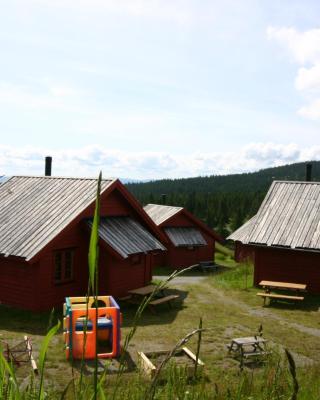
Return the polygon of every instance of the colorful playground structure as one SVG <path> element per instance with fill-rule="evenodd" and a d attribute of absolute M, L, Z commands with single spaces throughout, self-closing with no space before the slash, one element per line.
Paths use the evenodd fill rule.
<path fill-rule="evenodd" d="M 66 358 L 81 359 L 94 359 L 97 353 L 98 358 L 117 358 L 120 354 L 120 347 L 121 331 L 120 333 L 121 317 L 120 308 L 112 296 L 97 296 L 98 308 L 95 307 L 95 298 L 91 296 L 89 297 L 67 297 L 65 301 L 63 309 L 64 315 L 64 340 L 65 344 Z"/>

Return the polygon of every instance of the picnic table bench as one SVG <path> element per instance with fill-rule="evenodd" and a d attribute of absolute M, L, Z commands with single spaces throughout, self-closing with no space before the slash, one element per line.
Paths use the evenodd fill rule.
<path fill-rule="evenodd" d="M 264 298 L 264 306 L 266 303 L 266 299 L 269 298 L 269 301 L 274 300 L 283 300 L 296 301 L 300 301 L 304 300 L 304 296 L 299 295 L 300 293 L 305 291 L 307 286 L 306 284 L 290 283 L 286 282 L 282 282 L 270 281 L 263 280 L 258 284 L 263 287 L 264 291 L 263 293 L 260 292 L 256 295 Z M 283 290 L 292 291 L 296 293 L 294 295 L 271 293 L 272 289 L 279 290 Z"/>
<path fill-rule="evenodd" d="M 249 359 L 251 358 L 258 359 L 263 357 L 270 353 L 266 348 L 266 344 L 267 340 L 266 340 L 260 336 L 253 336 L 249 337 L 245 337 L 232 339 L 230 344 L 227 346 L 230 354 L 232 352 L 235 358 L 239 358 L 241 367 L 243 364 L 245 359 Z"/>
<path fill-rule="evenodd" d="M 217 272 L 218 268 L 218 265 L 215 264 L 211 261 L 204 261 L 199 263 L 197 269 L 204 273 L 209 272 Z"/>
<path fill-rule="evenodd" d="M 157 297 L 150 301 L 148 305 L 151 311 L 155 313 L 155 307 L 158 305 L 166 303 L 170 308 L 171 306 L 171 302 L 180 297 L 177 295 L 165 295 L 164 288 L 157 293 Z M 139 288 L 128 291 L 128 292 L 132 297 L 130 300 L 131 302 L 140 303 L 142 302 L 144 298 L 154 292 L 156 285 L 151 284 L 144 287 Z"/>
<path fill-rule="evenodd" d="M 176 299 L 180 297 L 177 295 L 166 295 L 168 296 L 161 297 L 149 302 L 150 305 L 156 305 L 166 303 L 170 304 L 171 301 Z"/>

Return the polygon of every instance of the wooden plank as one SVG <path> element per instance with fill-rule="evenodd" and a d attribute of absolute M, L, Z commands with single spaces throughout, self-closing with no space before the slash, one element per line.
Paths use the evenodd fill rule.
<path fill-rule="evenodd" d="M 150 284 L 152 285 L 147 285 L 147 286 L 135 289 L 129 290 L 128 293 L 135 295 L 139 295 L 144 296 L 152 293 L 156 287 L 156 285 L 154 285 Z"/>
<path fill-rule="evenodd" d="M 290 197 L 288 202 L 283 204 L 284 210 L 288 210 L 287 212 L 287 216 L 282 225 L 281 230 L 277 234 L 275 242 L 279 245 L 286 246 L 290 246 L 294 235 L 291 235 L 291 229 L 295 223 L 295 222 L 299 215 L 299 205 L 300 199 L 304 196 L 306 185 L 304 184 L 295 184 L 296 189 L 295 194 Z"/>
<path fill-rule="evenodd" d="M 307 286 L 306 284 L 291 283 L 285 282 L 281 282 L 271 281 L 262 280 L 259 284 L 260 286 L 276 288 L 292 289 L 301 290 L 305 290 Z"/>
<path fill-rule="evenodd" d="M 247 352 L 243 353 L 243 357 L 246 358 L 260 356 L 264 356 L 270 354 L 270 352 L 266 351 L 258 351 L 254 352 Z"/>
<path fill-rule="evenodd" d="M 246 345 L 252 345 L 256 344 L 265 343 L 267 342 L 267 340 L 259 336 L 251 336 L 253 337 L 248 337 L 238 338 L 232 339 L 232 343 L 233 342 L 239 346 Z"/>
<path fill-rule="evenodd" d="M 274 216 L 276 215 L 277 207 L 279 207 L 278 196 L 279 198 L 279 192 L 283 191 L 283 187 L 274 182 L 270 188 L 258 212 L 255 226 L 254 230 L 250 236 L 250 241 L 262 243 L 267 244 L 268 235 L 266 235 L 266 230 L 269 228 L 273 229 L 273 224 Z"/>
<path fill-rule="evenodd" d="M 305 185 L 305 186 L 296 206 L 293 216 L 294 219 L 290 225 L 287 235 L 287 241 L 286 241 L 289 246 L 293 247 L 293 243 L 297 234 L 298 234 L 299 230 L 303 228 L 307 220 L 309 213 L 310 212 L 306 213 L 308 207 L 310 203 L 310 193 L 312 193 L 313 185 Z"/>
<path fill-rule="evenodd" d="M 292 193 L 293 189 L 295 189 L 294 185 L 286 186 L 288 185 L 277 185 L 277 190 L 275 194 L 268 205 L 268 209 L 270 214 L 265 222 L 265 230 L 263 238 L 263 242 L 269 245 L 275 241 L 274 236 L 278 234 L 282 230 L 284 225 L 283 222 L 287 216 L 288 211 L 289 207 L 283 208 L 290 200 Z"/>
<path fill-rule="evenodd" d="M 158 299 L 152 301 L 148 303 L 151 305 L 156 305 L 161 304 L 172 301 L 173 300 L 179 298 L 179 295 L 170 295 L 168 296 L 162 297 Z"/>
<path fill-rule="evenodd" d="M 314 235 L 316 227 L 319 222 L 319 218 L 316 218 L 319 212 L 320 206 L 320 202 L 319 189 L 315 184 L 315 189 L 313 193 L 309 202 L 310 206 L 306 215 L 307 218 L 304 224 L 304 228 L 299 237 L 294 244 L 294 247 L 307 247 L 307 248 L 311 247 L 312 239 Z M 320 234 L 317 238 L 320 239 Z M 320 247 L 315 247 L 318 249 Z"/>
<path fill-rule="evenodd" d="M 192 360 L 196 362 L 197 360 L 196 361 L 196 356 L 191 350 L 186 347 L 182 347 L 182 349 Z M 198 365 L 203 366 L 204 366 L 204 364 L 198 357 Z"/>
<path fill-rule="evenodd" d="M 301 301 L 305 299 L 304 298 L 303 296 L 298 296 L 282 295 L 278 294 L 264 293 L 257 293 L 257 297 L 258 296 L 266 298 L 284 299 L 293 300 L 297 300 Z"/>
<path fill-rule="evenodd" d="M 154 376 L 156 369 L 156 368 L 153 364 L 143 352 L 138 352 L 139 362 L 140 367 L 146 374 L 149 378 L 152 378 Z"/>

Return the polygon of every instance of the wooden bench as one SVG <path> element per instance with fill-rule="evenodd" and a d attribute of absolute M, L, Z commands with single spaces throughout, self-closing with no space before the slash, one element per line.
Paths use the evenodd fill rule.
<path fill-rule="evenodd" d="M 270 352 L 266 351 L 252 351 L 254 352 L 249 352 L 243 353 L 242 357 L 244 358 L 257 357 L 257 356 L 260 357 L 265 356 L 270 354 Z"/>
<path fill-rule="evenodd" d="M 218 265 L 217 265 L 210 261 L 206 262 L 200 262 L 197 268 L 202 272 L 216 272 L 218 269 Z"/>
<path fill-rule="evenodd" d="M 257 296 L 263 297 L 264 299 L 264 306 L 265 304 L 266 298 L 278 300 L 285 300 L 300 301 L 304 300 L 304 297 L 302 296 L 283 295 L 279 294 L 269 293 L 259 293 L 261 292 L 257 293 Z"/>
<path fill-rule="evenodd" d="M 161 297 L 156 299 L 149 302 L 149 306 L 152 311 L 156 311 L 154 309 L 154 307 L 160 304 L 164 304 L 164 303 L 168 304 L 169 307 L 171 307 L 171 301 L 175 300 L 176 299 L 180 297 L 177 295 L 166 295 L 168 296 Z"/>
<path fill-rule="evenodd" d="M 158 305 L 164 303 L 169 303 L 169 305 L 171 301 L 176 299 L 180 297 L 177 295 L 169 295 L 167 296 L 161 297 L 154 300 L 148 303 L 151 305 Z"/>

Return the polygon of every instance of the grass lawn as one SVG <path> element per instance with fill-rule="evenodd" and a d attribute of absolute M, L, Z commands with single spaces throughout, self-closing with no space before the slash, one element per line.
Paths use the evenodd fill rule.
<path fill-rule="evenodd" d="M 200 317 L 203 317 L 203 326 L 208 329 L 203 335 L 200 357 L 205 364 L 208 388 L 213 388 L 221 394 L 221 399 L 225 398 L 227 391 L 236 390 L 244 381 L 253 386 L 251 390 L 260 392 L 260 385 L 267 385 L 277 374 L 276 369 L 278 354 L 283 355 L 285 347 L 291 351 L 296 362 L 298 380 L 301 386 L 299 399 L 320 399 L 320 377 L 317 372 L 320 360 L 320 320 L 319 315 L 320 297 L 308 297 L 303 305 L 296 306 L 288 305 L 277 305 L 270 307 L 262 307 L 262 299 L 256 296 L 257 289 L 252 287 L 252 269 L 247 266 L 238 266 L 232 261 L 231 254 L 220 254 L 216 259 L 217 263 L 224 266 L 219 273 L 208 275 L 197 283 L 179 283 L 179 277 L 169 285 L 183 300 L 177 303 L 172 310 L 168 310 L 165 305 L 159 309 L 158 314 L 154 315 L 146 310 L 139 323 L 139 327 L 128 350 L 135 364 L 137 360 L 137 351 L 147 351 L 173 348 L 176 342 L 198 326 Z M 31 336 L 36 356 L 49 323 L 49 313 L 35 314 L 15 310 L 0 306 L 0 339 L 13 343 L 22 339 L 24 334 Z M 228 356 L 226 346 L 232 338 L 257 334 L 260 323 L 263 327 L 263 333 L 273 351 L 273 357 L 269 366 L 261 366 L 253 370 L 245 368 L 245 372 L 239 373 L 239 363 Z M 64 355 L 62 334 L 54 337 L 48 352 L 46 374 L 46 386 L 51 385 L 57 390 L 62 390 L 72 378 L 72 370 Z M 136 307 L 127 305 L 122 307 L 123 317 L 122 338 L 126 335 L 132 326 L 133 319 Z M 137 380 L 137 374 L 133 372 L 124 375 L 125 383 Z M 289 397 L 281 397 L 279 391 L 279 397 L 257 396 L 251 398 L 284 399 Z M 196 339 L 192 338 L 188 346 L 196 352 Z M 23 367 L 18 375 L 23 376 L 27 371 Z M 282 373 L 287 376 L 288 371 L 286 366 Z M 61 319 L 61 313 L 57 311 L 56 316 Z M 112 387 L 112 376 L 108 382 Z M 242 379 L 245 375 L 248 382 Z M 284 389 L 287 384 L 283 383 Z"/>

